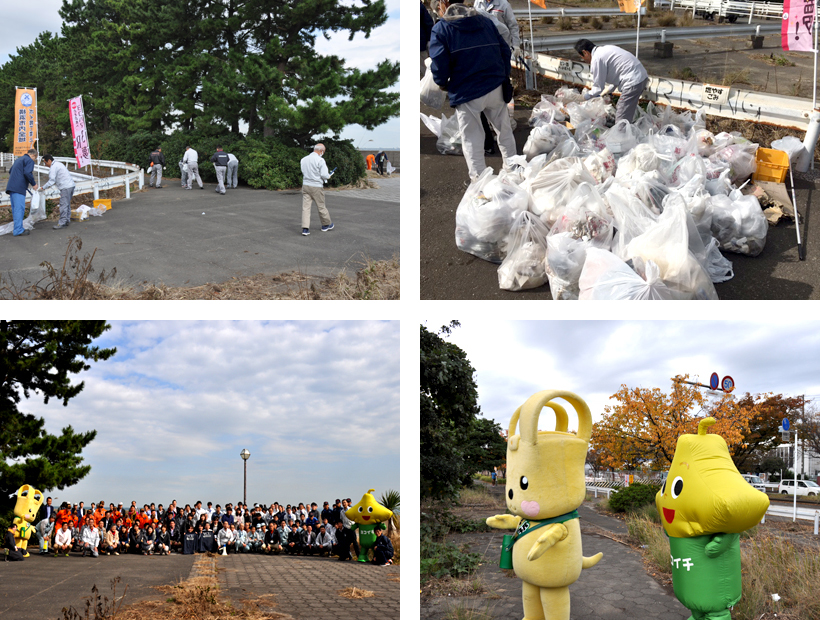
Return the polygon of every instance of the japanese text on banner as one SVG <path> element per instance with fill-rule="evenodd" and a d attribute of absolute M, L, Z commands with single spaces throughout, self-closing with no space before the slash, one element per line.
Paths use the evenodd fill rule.
<path fill-rule="evenodd" d="M 15 125 L 13 145 L 13 154 L 16 156 L 22 156 L 32 147 L 37 139 L 36 89 L 18 89 L 16 93 L 15 106 Z"/>
<path fill-rule="evenodd" d="M 796 51 L 810 51 L 814 50 L 813 41 L 813 30 L 815 18 L 815 7 L 814 0 L 784 0 L 782 29 L 781 33 L 783 50 Z"/>
<path fill-rule="evenodd" d="M 90 151 L 88 141 L 82 102 L 82 97 L 80 96 L 69 100 L 70 114 L 70 118 L 72 130 L 74 150 L 78 168 L 82 168 L 91 163 Z"/>

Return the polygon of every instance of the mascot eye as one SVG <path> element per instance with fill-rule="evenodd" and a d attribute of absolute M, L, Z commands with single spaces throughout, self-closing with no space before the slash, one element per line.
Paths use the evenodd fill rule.
<path fill-rule="evenodd" d="M 41 496 L 39 495 L 35 495 L 34 499 L 39 502 L 41 500 Z"/>
<path fill-rule="evenodd" d="M 671 488 L 671 494 L 673 499 L 675 499 L 681 494 L 683 487 L 683 479 L 679 476 L 674 479 L 673 484 Z"/>
<path fill-rule="evenodd" d="M 520 486 L 522 490 L 526 490 L 528 487 L 528 481 L 526 477 L 527 476 L 522 476 L 520 480 Z"/>
<path fill-rule="evenodd" d="M 28 490 L 24 490 L 21 494 L 20 493 L 21 497 L 26 497 L 28 494 Z"/>
<path fill-rule="evenodd" d="M 368 507 L 368 512 L 371 513 L 373 512 L 373 508 L 372 507 Z"/>
<path fill-rule="evenodd" d="M 661 495 L 663 495 L 665 493 L 666 481 L 665 479 L 662 485 L 661 491 Z"/>
<path fill-rule="evenodd" d="M 360 506 L 358 510 L 360 512 L 358 513 L 362 513 L 363 512 L 363 508 L 361 507 Z"/>
<path fill-rule="evenodd" d="M 511 501 L 513 498 L 513 491 L 511 488 L 508 493 L 508 496 Z"/>

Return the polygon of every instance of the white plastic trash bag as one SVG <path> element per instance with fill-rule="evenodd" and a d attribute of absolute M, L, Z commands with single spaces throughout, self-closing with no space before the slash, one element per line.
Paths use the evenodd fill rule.
<path fill-rule="evenodd" d="M 583 161 L 584 165 L 590 173 L 596 180 L 599 184 L 616 174 L 616 163 L 613 155 L 607 147 L 598 152 L 589 154 Z"/>
<path fill-rule="evenodd" d="M 436 144 L 437 149 L 441 154 L 461 155 L 462 151 L 461 143 L 462 139 L 461 132 L 456 114 L 449 118 L 442 114 L 441 133 Z"/>
<path fill-rule="evenodd" d="M 792 164 L 796 163 L 800 156 L 805 150 L 803 143 L 797 138 L 793 136 L 784 136 L 784 137 L 771 143 L 771 148 L 783 151 L 787 153 Z"/>
<path fill-rule="evenodd" d="M 426 105 L 435 109 L 442 109 L 446 93 L 434 82 L 431 69 L 432 58 L 425 58 L 426 72 L 420 83 L 421 99 L 421 103 Z"/>
<path fill-rule="evenodd" d="M 660 280 L 658 266 L 651 262 L 645 264 L 646 280 L 637 274 L 631 267 L 612 253 L 594 248 L 589 248 L 586 253 L 586 259 L 579 279 L 580 299 L 617 300 L 661 300 L 676 299 L 675 294 Z"/>
<path fill-rule="evenodd" d="M 711 229 L 712 235 L 719 241 L 721 250 L 753 256 L 759 255 L 765 247 L 766 237 L 768 230 L 768 223 L 757 198 L 753 195 L 744 196 L 736 189 L 729 196 L 719 195 L 711 197 L 712 216 Z"/>
<path fill-rule="evenodd" d="M 579 280 L 586 258 L 586 254 L 589 243 L 580 238 L 576 238 L 567 231 L 547 236 L 547 250 L 546 271 L 553 300 L 574 300 L 580 297 Z"/>
<path fill-rule="evenodd" d="M 616 159 L 632 150 L 638 143 L 643 141 L 645 137 L 638 128 L 633 125 L 623 118 L 601 136 L 602 141 L 613 155 Z"/>
<path fill-rule="evenodd" d="M 662 160 L 659 156 L 655 148 L 649 143 L 639 143 L 630 151 L 619 159 L 615 176 L 618 178 L 631 175 L 634 171 L 648 172 L 655 171 L 661 166 Z"/>
<path fill-rule="evenodd" d="M 531 131 L 522 151 L 528 161 L 540 154 L 548 154 L 552 151 L 560 144 L 566 141 L 573 142 L 572 136 L 564 126 L 553 123 L 547 123 L 535 126 Z"/>
<path fill-rule="evenodd" d="M 596 181 L 587 170 L 579 158 L 566 158 L 546 165 L 530 183 L 531 197 L 530 210 L 541 218 L 543 222 L 550 226 L 557 220 L 576 188 L 582 183 L 596 184 Z"/>
<path fill-rule="evenodd" d="M 532 110 L 528 123 L 531 128 L 543 124 L 547 124 L 553 122 L 564 122 L 566 119 L 563 109 L 563 105 L 555 100 L 555 98 L 548 95 L 542 95 L 541 101 L 535 104 Z"/>
<path fill-rule="evenodd" d="M 547 279 L 545 264 L 548 231 L 545 225 L 533 214 L 527 211 L 522 211 L 517 215 L 505 243 L 506 247 L 506 257 L 498 269 L 499 288 L 515 291 L 539 287 L 546 283 Z"/>
<path fill-rule="evenodd" d="M 36 223 L 46 219 L 45 208 L 45 197 L 42 192 L 37 191 L 32 194 L 29 211 L 29 215 L 25 217 L 22 223 L 24 230 L 33 230 Z M 0 236 L 13 233 L 14 225 L 13 221 L 0 226 Z"/>
<path fill-rule="evenodd" d="M 526 192 L 508 180 L 495 177 L 491 168 L 487 168 L 467 189 L 456 211 L 456 227 L 455 234 L 457 247 L 461 250 L 472 254 L 490 262 L 501 263 L 505 255 L 502 246 L 502 242 L 509 232 L 515 218 L 521 211 L 526 210 L 527 200 Z"/>
<path fill-rule="evenodd" d="M 726 165 L 731 169 L 730 178 L 733 183 L 737 184 L 741 183 L 751 176 L 757 169 L 756 158 L 757 144 L 746 141 L 743 143 L 737 143 L 737 136 L 734 143 L 714 152 L 709 159 L 714 163 L 722 163 Z"/>

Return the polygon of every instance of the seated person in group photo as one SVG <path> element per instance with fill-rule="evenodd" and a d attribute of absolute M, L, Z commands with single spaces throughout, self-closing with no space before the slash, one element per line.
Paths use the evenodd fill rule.
<path fill-rule="evenodd" d="M 375 530 L 377 537 L 373 550 L 374 552 L 374 556 L 373 563 L 379 565 L 384 566 L 392 564 L 392 558 L 394 554 L 394 550 L 390 539 L 384 534 L 385 528 L 383 524 L 380 523 L 376 525 Z"/>
<path fill-rule="evenodd" d="M 59 554 L 63 554 L 67 557 L 71 550 L 73 539 L 72 533 L 69 527 L 69 521 L 63 520 L 60 529 L 55 533 L 54 549 L 54 555 L 56 558 Z"/>
<path fill-rule="evenodd" d="M 4 548 L 8 550 L 8 560 L 13 561 L 23 561 L 24 557 L 22 552 L 16 545 L 15 537 L 18 532 L 18 525 L 13 523 L 6 533 L 4 543 Z"/>

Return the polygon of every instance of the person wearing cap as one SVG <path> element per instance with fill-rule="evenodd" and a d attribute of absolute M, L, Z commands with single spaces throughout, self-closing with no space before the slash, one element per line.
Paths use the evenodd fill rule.
<path fill-rule="evenodd" d="M 156 188 L 161 188 L 163 166 L 165 166 L 165 159 L 161 148 L 158 148 L 149 155 L 150 165 L 149 187 L 154 187 L 155 181 L 156 179 Z"/>
<path fill-rule="evenodd" d="M 374 554 L 373 563 L 382 566 L 392 564 L 392 558 L 394 554 L 394 550 L 391 541 L 384 533 L 386 528 L 381 522 L 375 525 L 375 531 L 377 538 L 373 548 Z"/>
<path fill-rule="evenodd" d="M 323 509 L 320 518 L 323 522 L 326 518 L 329 521 L 332 517 L 332 510 L 329 505 L 330 504 L 325 500 Z"/>
<path fill-rule="evenodd" d="M 584 92 L 584 100 L 600 96 L 607 84 L 611 84 L 617 87 L 621 94 L 616 109 L 616 122 L 622 120 L 633 121 L 640 97 L 649 81 L 646 70 L 637 58 L 629 52 L 615 45 L 596 46 L 593 42 L 587 39 L 579 39 L 575 44 L 575 50 L 590 67 L 593 77 L 592 89 Z"/>
<path fill-rule="evenodd" d="M 451 107 L 455 108 L 462 139 L 462 151 L 466 161 L 470 179 L 474 180 L 485 170 L 484 131 L 480 116 L 483 111 L 497 136 L 498 145 L 505 163 L 517 153 L 505 97 L 512 96 L 509 78 L 511 71 L 511 50 L 491 18 L 462 3 L 441 0 L 438 5 L 440 19 L 432 29 L 429 50 L 433 80 L 443 90 L 448 92 Z"/>
<path fill-rule="evenodd" d="M 217 146 L 216 151 L 210 160 L 213 163 L 216 174 L 218 187 L 214 192 L 224 195 L 226 191 L 224 182 L 227 171 L 227 167 L 229 160 L 227 153 L 224 152 L 221 146 Z"/>
<path fill-rule="evenodd" d="M 313 152 L 301 159 L 300 164 L 303 176 L 302 195 L 302 236 L 310 235 L 310 223 L 312 202 L 316 203 L 321 224 L 321 231 L 326 232 L 332 230 L 334 226 L 329 213 L 325 205 L 325 199 L 323 185 L 332 177 L 333 173 L 329 172 L 324 156 L 326 148 L 323 144 L 319 143 L 314 146 Z"/>
<path fill-rule="evenodd" d="M 25 196 L 30 184 L 33 190 L 37 190 L 38 186 L 32 174 L 37 156 L 37 150 L 32 148 L 24 155 L 16 159 L 9 170 L 9 176 L 5 191 L 10 198 L 13 221 L 13 236 L 25 236 L 30 234 L 29 230 L 24 229 L 23 223 L 25 211 Z"/>
<path fill-rule="evenodd" d="M 55 184 L 60 193 L 59 212 L 59 222 L 52 228 L 57 229 L 69 227 L 71 214 L 70 205 L 75 188 L 75 183 L 65 165 L 60 162 L 55 161 L 53 156 L 49 154 L 44 154 L 42 161 L 49 169 L 49 181 L 42 186 L 42 190 L 46 190 Z"/>
<path fill-rule="evenodd" d="M 186 189 L 191 191 L 193 182 L 195 178 L 200 189 L 204 189 L 202 181 L 199 173 L 198 164 L 198 152 L 189 145 L 188 145 L 182 159 L 183 164 L 187 165 L 188 173 Z"/>

